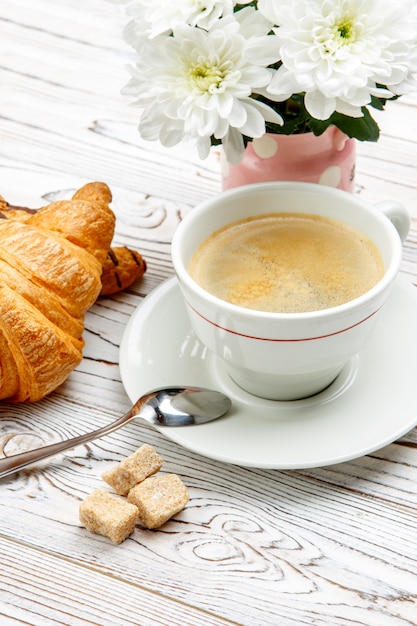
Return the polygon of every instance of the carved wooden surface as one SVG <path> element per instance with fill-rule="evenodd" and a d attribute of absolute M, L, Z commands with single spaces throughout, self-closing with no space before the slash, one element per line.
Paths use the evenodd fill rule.
<path fill-rule="evenodd" d="M 222 464 L 181 448 L 150 427 L 131 424 L 119 431 L 0 481 L 0 624 L 138 625 L 347 626 L 416 626 L 417 618 L 417 428 L 387 447 L 361 458 L 329 467 L 299 471 L 257 470 Z M 138 113 L 119 93 L 127 78 L 125 67 L 130 53 L 120 37 L 126 17 L 117 5 L 98 0 L 2 0 L 0 7 L 0 194 L 13 203 L 38 207 L 58 197 L 65 197 L 88 180 L 104 180 L 112 188 L 117 221 L 115 244 L 126 244 L 142 252 L 149 266 L 145 277 L 126 291 L 110 298 L 100 298 L 86 317 L 84 360 L 59 390 L 32 406 L 0 404 L 0 449 L 3 456 L 76 435 L 107 423 L 130 407 L 119 373 L 119 346 L 126 323 L 142 299 L 173 273 L 170 257 L 170 240 L 179 220 L 200 201 L 221 190 L 217 153 L 202 163 L 184 147 L 168 150 L 141 140 L 136 130 Z M 165 460 L 164 471 L 178 473 L 190 490 L 190 505 L 157 532 L 136 528 L 132 537 L 118 547 L 79 526 L 78 504 L 94 488 L 102 485 L 100 474 L 144 443 L 152 444 Z M 404 247 L 402 274 L 417 283 L 417 97 L 409 96 L 389 105 L 378 117 L 383 134 L 378 144 L 358 144 L 357 192 L 374 203 L 390 198 L 403 202 L 412 213 L 412 229 Z"/>

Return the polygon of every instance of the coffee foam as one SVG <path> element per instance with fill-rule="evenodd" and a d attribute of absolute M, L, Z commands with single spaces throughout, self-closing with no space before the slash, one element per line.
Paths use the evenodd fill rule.
<path fill-rule="evenodd" d="M 239 221 L 216 232 L 203 242 L 194 255 L 190 265 L 190 275 L 207 291 L 222 299 L 242 307 L 271 312 L 306 312 L 337 306 L 355 298 L 369 290 L 382 278 L 384 272 L 382 259 L 375 245 L 362 233 L 336 220 L 315 215 L 281 213 L 260 216 Z"/>

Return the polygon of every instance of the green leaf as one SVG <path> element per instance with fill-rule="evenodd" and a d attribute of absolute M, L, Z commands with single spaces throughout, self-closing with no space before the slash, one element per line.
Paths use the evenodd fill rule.
<path fill-rule="evenodd" d="M 351 138 L 355 138 L 360 141 L 371 141 L 376 142 L 379 138 L 379 128 L 377 124 L 370 114 L 366 107 L 362 107 L 363 116 L 358 118 L 349 117 L 336 112 L 329 118 L 323 121 L 310 118 L 309 122 L 309 126 L 312 132 L 316 135 L 320 135 L 330 126 L 335 126 L 345 134 Z"/>
<path fill-rule="evenodd" d="M 257 9 L 257 0 L 253 0 L 253 1 L 246 4 L 239 4 L 239 3 L 235 5 L 233 11 L 236 12 L 248 6 L 255 7 L 253 8 Z"/>
<path fill-rule="evenodd" d="M 384 105 L 385 107 L 386 100 L 380 98 L 374 97 L 376 96 L 371 96 L 371 101 L 370 105 L 374 108 L 378 110 L 384 110 Z"/>
<path fill-rule="evenodd" d="M 337 113 L 333 115 L 333 124 L 350 137 L 355 138 L 360 141 L 370 141 L 374 142 L 378 141 L 380 133 L 378 125 L 372 117 L 367 108 L 362 107 L 363 117 L 357 118 L 348 117 Z"/>

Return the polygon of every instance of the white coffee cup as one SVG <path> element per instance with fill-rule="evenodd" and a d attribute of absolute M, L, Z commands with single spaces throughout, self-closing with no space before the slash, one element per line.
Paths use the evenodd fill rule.
<path fill-rule="evenodd" d="M 190 212 L 176 230 L 172 244 L 172 260 L 193 329 L 200 341 L 223 360 L 228 373 L 235 383 L 248 392 L 264 398 L 287 401 L 307 397 L 320 392 L 333 382 L 349 359 L 359 352 L 375 324 L 400 266 L 403 242 L 409 230 L 410 220 L 407 210 L 397 202 L 384 202 L 378 205 L 372 205 L 357 195 L 322 185 L 292 182 L 274 182 L 243 186 L 220 194 L 204 202 Z M 298 313 L 273 313 L 244 308 L 230 303 L 208 293 L 189 274 L 190 260 L 197 247 L 211 234 L 229 224 L 248 217 L 278 212 L 277 207 L 285 207 L 285 213 L 312 214 L 336 219 L 362 232 L 374 242 L 381 255 L 385 270 L 382 279 L 366 293 L 344 304 L 323 310 Z"/>

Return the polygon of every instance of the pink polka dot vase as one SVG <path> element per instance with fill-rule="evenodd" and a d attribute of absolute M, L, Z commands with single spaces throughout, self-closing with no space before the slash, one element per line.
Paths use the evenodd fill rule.
<path fill-rule="evenodd" d="M 227 162 L 223 154 L 221 160 L 223 190 L 248 184 L 260 182 L 284 180 L 311 182 L 339 188 L 352 193 L 354 189 L 355 166 L 356 158 L 356 144 L 354 139 L 350 139 L 335 127 L 330 127 L 321 136 L 316 136 L 312 133 L 294 135 L 266 134 L 259 139 L 255 139 L 248 144 L 244 157 L 240 164 L 236 166 Z"/>

